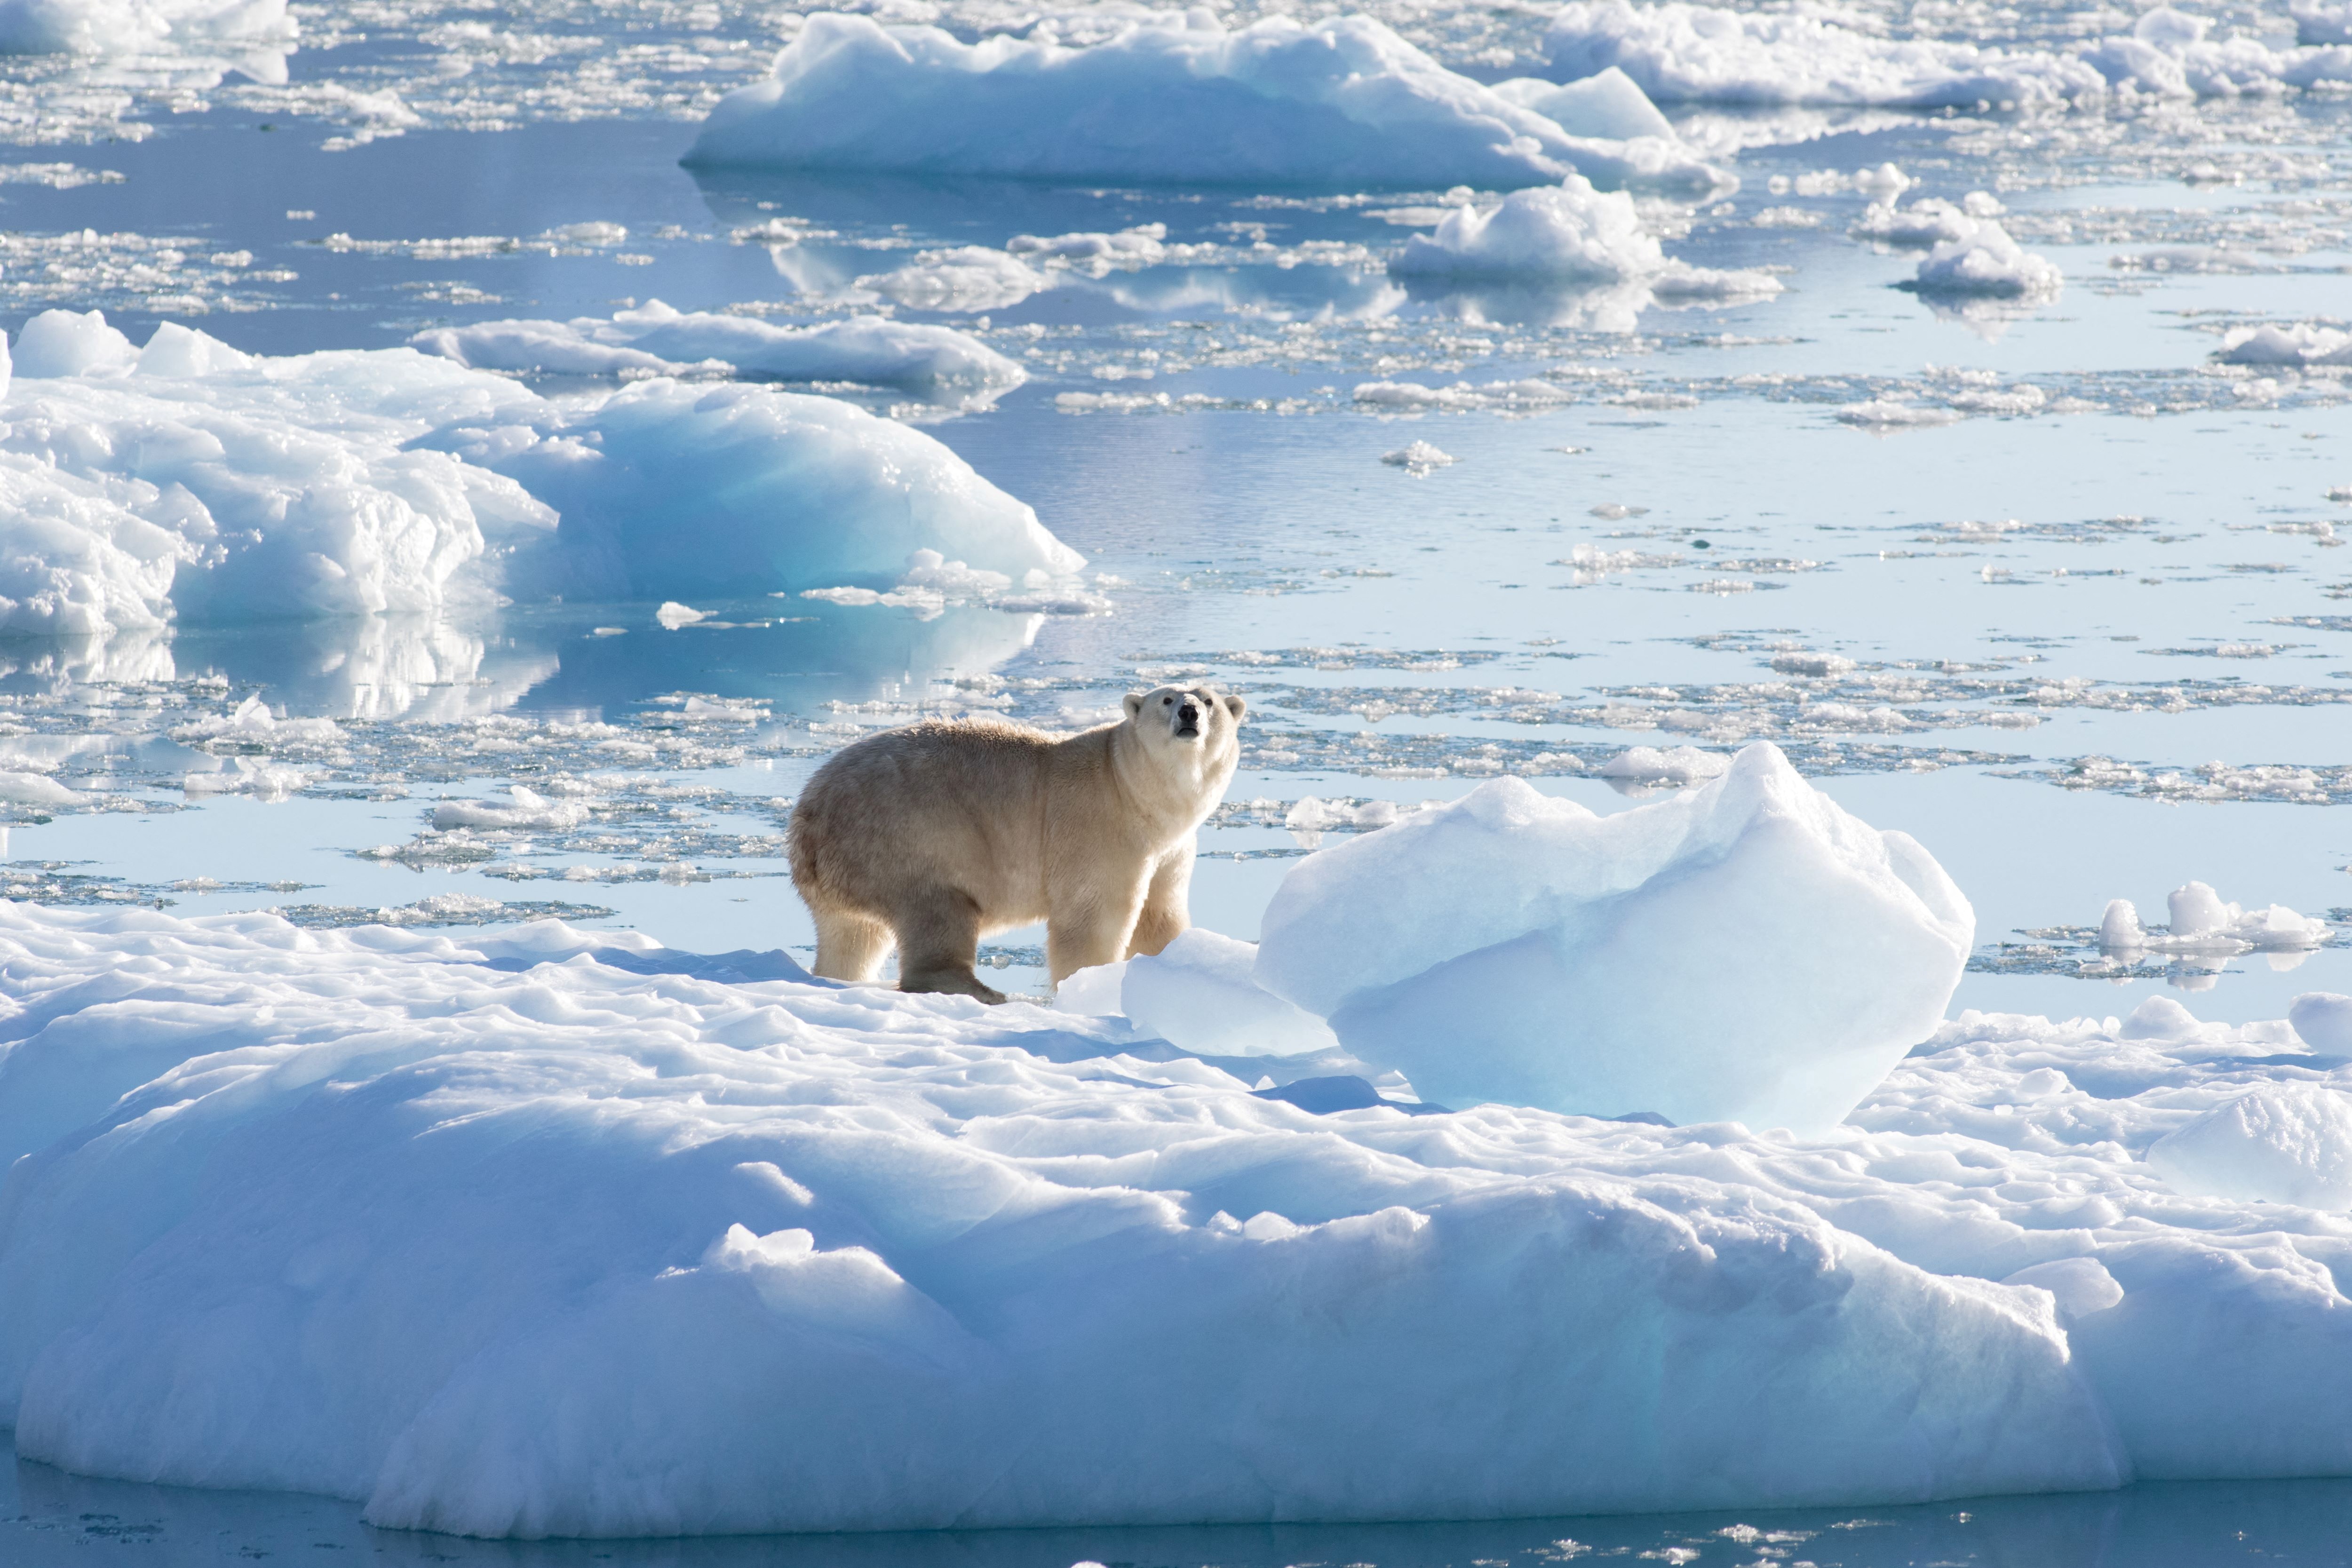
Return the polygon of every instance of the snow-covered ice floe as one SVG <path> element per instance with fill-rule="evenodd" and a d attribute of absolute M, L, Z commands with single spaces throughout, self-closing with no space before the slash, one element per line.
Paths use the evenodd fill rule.
<path fill-rule="evenodd" d="M 1168 1521 L 1446 1518 L 1907 1500 L 2115 1486 L 2137 1477 L 2336 1475 L 2352 1461 L 2352 1310 L 2335 1282 L 2352 1263 L 2345 1058 L 2309 1055 L 2286 1022 L 2227 1028 L 2152 1003 L 2128 1022 L 1969 1015 L 1941 1026 L 1822 1139 L 1606 1121 L 1494 1104 L 1418 1117 L 1368 1094 L 1320 1116 L 1112 1019 L 782 979 L 548 922 L 486 940 L 380 927 L 304 932 L 264 913 L 198 919 L 1 905 L 0 1408 L 24 1456 L 93 1474 L 216 1487 L 301 1489 L 363 1500 L 373 1523 L 526 1536 Z M 1205 939 L 1163 954 L 1169 990 L 1244 994 L 1234 952 Z M 1643 984 L 1658 967 L 1642 955 L 1606 984 Z M 2299 1001 L 2314 1024 L 2352 998 Z M 1122 992 L 1159 1007 L 1131 964 Z M 1799 928 L 1785 900 L 1755 918 Z"/>
<path fill-rule="evenodd" d="M 806 382 L 838 382 L 892 387 L 950 400 L 990 400 L 1025 379 L 1021 366 L 967 334 L 947 327 L 862 317 L 796 328 L 750 318 L 707 312 L 681 312 L 657 300 L 604 319 L 495 321 L 427 330 L 410 339 L 411 346 L 479 369 L 530 373 L 636 376 L 709 373 Z"/>
<path fill-rule="evenodd" d="M 2062 52 L 1887 37 L 1811 12 L 1748 12 L 1679 1 L 1635 5 L 1627 0 L 1569 0 L 1553 21 L 1547 41 L 1555 74 L 1570 79 L 1618 68 L 1655 100 L 1765 105 L 1815 104 L 1922 108 L 2047 107 L 2132 94 L 2173 98 L 2256 94 L 2352 80 L 2352 48 L 2330 47 L 2271 47 L 2251 37 L 2213 38 L 2210 22 L 2161 5 L 2139 16 L 2130 33 L 2084 41 Z"/>
<path fill-rule="evenodd" d="M 1494 206 L 1458 205 L 1441 221 L 1432 236 L 1414 236 L 1388 267 L 1392 276 L 1445 280 L 1519 279 L 1605 283 L 1641 282 L 1655 296 L 1688 299 L 1761 298 L 1782 291 L 1778 279 L 1764 271 L 1705 269 L 1665 258 L 1658 240 L 1643 227 L 1633 198 L 1623 191 L 1601 192 L 1580 176 L 1570 175 L 1561 184 L 1515 190 Z"/>
<path fill-rule="evenodd" d="M 1011 176 L 1507 188 L 1555 181 L 1574 171 L 1608 184 L 1640 183 L 1712 189 L 1723 177 L 1673 141 L 1651 135 L 1627 140 L 1573 135 L 1548 117 L 1445 68 L 1378 21 L 1352 15 L 1308 24 L 1275 16 L 1231 31 L 1197 6 L 1190 12 L 1141 13 L 1108 40 L 1065 47 L 1047 26 L 1025 38 L 999 35 L 968 45 L 936 26 L 885 26 L 866 16 L 815 13 L 780 55 L 769 79 L 731 92 L 712 110 L 687 161 L 695 164 L 972 173 Z"/>
<path fill-rule="evenodd" d="M 1255 977 L 1267 990 L 1329 1020 L 1342 1044 L 1364 1060 L 1403 1072 L 1424 1094 L 1451 1104 L 1494 1099 L 1590 1114 L 1655 1112 L 1676 1123 L 1730 1120 L 1816 1134 L 1837 1123 L 1941 1017 L 1972 946 L 1975 919 L 1965 898 L 1916 840 L 1863 825 L 1802 780 L 1772 744 L 1745 748 L 1719 775 L 1674 798 L 1604 817 L 1512 778 L 1494 779 L 1458 802 L 1311 857 L 1289 872 L 1266 910 Z"/>
<path fill-rule="evenodd" d="M 259 358 L 168 322 L 140 350 L 96 313 L 49 311 L 23 329 L 0 416 L 0 631 L 83 635 L 160 625 L 173 618 L 225 621 L 430 610 L 469 596 L 590 594 L 616 597 L 895 584 L 922 549 L 1022 581 L 1034 572 L 1058 582 L 1084 563 L 1034 516 L 930 437 L 835 399 L 654 378 L 602 394 L 552 402 L 503 378 L 404 349 Z"/>
<path fill-rule="evenodd" d="M 0 53 L 133 54 L 177 46 L 209 47 L 290 45 L 299 28 L 284 0 L 0 0 Z"/>
<path fill-rule="evenodd" d="M 1939 235 L 1928 255 L 1920 260 L 1910 286 L 1923 294 L 1982 297 L 2047 301 L 2063 290 L 2063 275 L 2056 264 L 2044 257 L 2024 250 L 1998 221 L 1999 204 L 1984 193 L 1971 193 L 1962 210 L 1921 214 L 1927 203 L 1916 204 L 1910 212 L 1934 219 Z"/>
<path fill-rule="evenodd" d="M 2230 330 L 2215 357 L 2224 363 L 2289 367 L 2352 365 L 2352 331 L 2301 321 L 2283 326 L 2267 324 Z"/>

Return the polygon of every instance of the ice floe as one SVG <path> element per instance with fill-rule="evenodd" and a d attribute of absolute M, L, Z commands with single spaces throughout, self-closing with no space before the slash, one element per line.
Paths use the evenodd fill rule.
<path fill-rule="evenodd" d="M 1937 1027 L 1825 1140 L 1577 1117 L 1496 1104 L 1420 1117 L 1374 1093 L 1265 1092 L 1122 1021 L 797 982 L 780 954 L 740 967 L 550 923 L 462 940 L 389 924 L 306 932 L 274 918 L 0 909 L 0 985 L 15 1007 L 0 1053 L 0 1158 L 16 1159 L 0 1218 L 0 1402 L 26 1456 L 91 1473 L 215 1487 L 302 1489 L 363 1500 L 373 1523 L 521 1536 L 1297 1518 L 1448 1517 L 1916 1500 L 2175 1478 L 2322 1474 L 2344 1463 L 2343 1195 L 2352 1154 L 2339 1058 L 2309 1055 L 2287 1024 L 2204 1025 L 2178 1005 L 2131 1024 L 1969 1014 Z M 1223 1018 L 1236 944 L 1202 939 L 1166 967 Z"/>
<path fill-rule="evenodd" d="M 0 628 L 16 633 L 95 634 L 184 620 L 226 621 L 431 610 L 494 595 L 737 593 L 896 580 L 916 550 L 937 549 L 981 570 L 1063 579 L 1083 563 L 1020 504 L 928 436 L 835 399 L 657 379 L 557 404 L 500 378 L 404 349 L 261 359 L 169 322 L 138 350 L 98 314 L 50 311 L 25 327 L 0 445 Z"/>
<path fill-rule="evenodd" d="M 1493 1099 L 1598 1115 L 1651 1110 L 1677 1122 L 1727 1120 L 1816 1132 L 1837 1122 L 1941 1016 L 1974 939 L 1969 906 L 1929 855 L 1906 835 L 1868 828 L 1802 782 L 1773 746 L 1750 746 L 1720 775 L 1676 797 L 1602 818 L 1514 779 L 1494 780 L 1459 802 L 1309 858 L 1286 877 L 1265 912 L 1256 976 L 1266 988 L 1330 1020 L 1341 1041 L 1362 1059 L 1402 1071 L 1424 1094 L 1453 1105 Z"/>
<path fill-rule="evenodd" d="M 2044 257 L 2024 250 L 1996 219 L 1966 217 L 1952 237 L 1939 241 L 1918 264 L 1912 286 L 1923 294 L 2047 300 L 2063 290 L 2063 276 L 2057 265 Z"/>
<path fill-rule="evenodd" d="M 1518 189 L 1490 208 L 1465 205 L 1452 209 L 1431 236 L 1415 236 L 1390 266 L 1391 275 L 1452 280 L 1520 279 L 1613 283 L 1640 281 L 1655 294 L 1694 298 L 1763 297 L 1780 292 L 1782 285 L 1768 272 L 1707 270 L 1666 258 L 1657 238 L 1644 228 L 1632 197 L 1622 191 L 1601 192 L 1581 176 L 1570 175 L 1562 184 Z"/>
<path fill-rule="evenodd" d="M 791 328 L 744 316 L 677 310 L 656 300 L 604 319 L 493 321 L 426 330 L 411 339 L 412 346 L 478 369 L 596 375 L 675 374 L 700 371 L 797 382 L 850 383 L 899 388 L 934 397 L 989 399 L 1024 380 L 1022 367 L 969 335 L 946 327 L 863 317 Z"/>
<path fill-rule="evenodd" d="M 943 30 L 824 12 L 809 17 L 764 82 L 735 90 L 713 110 L 688 157 L 693 163 L 1201 182 L 1259 181 L 1443 187 L 1459 183 L 1502 188 L 1549 182 L 1576 171 L 1614 184 L 1635 180 L 1713 187 L 1717 174 L 1673 142 L 1655 137 L 1623 142 L 1571 135 L 1551 120 L 1445 68 L 1378 21 L 1354 15 L 1304 24 L 1278 16 L 1230 30 L 1202 7 L 1186 13 L 1140 12 L 1108 39 L 1065 47 L 1049 29 L 1027 39 L 996 36 L 968 45 Z"/>
<path fill-rule="evenodd" d="M 2223 363 L 2297 368 L 2315 365 L 2336 366 L 2352 365 L 2352 332 L 2315 323 L 2302 322 L 2282 326 L 2268 324 L 2233 329 L 2226 333 L 2215 357 Z"/>

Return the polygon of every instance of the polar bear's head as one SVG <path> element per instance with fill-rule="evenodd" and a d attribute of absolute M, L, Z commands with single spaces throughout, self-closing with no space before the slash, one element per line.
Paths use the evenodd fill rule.
<path fill-rule="evenodd" d="M 1162 687 L 1145 693 L 1129 693 L 1123 701 L 1129 724 L 1144 742 L 1148 752 L 1172 760 L 1190 757 L 1203 761 L 1222 759 L 1237 753 L 1237 727 L 1247 708 L 1240 696 L 1220 694 L 1206 686 Z"/>

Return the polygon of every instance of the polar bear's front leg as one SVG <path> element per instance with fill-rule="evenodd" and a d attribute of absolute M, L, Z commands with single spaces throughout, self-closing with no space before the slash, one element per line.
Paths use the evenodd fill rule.
<path fill-rule="evenodd" d="M 1123 956 L 1158 955 L 1171 941 L 1189 928 L 1189 886 L 1196 853 L 1196 835 L 1188 835 L 1156 863 L 1139 915 Z"/>
<path fill-rule="evenodd" d="M 1080 887 L 1049 889 L 1047 955 L 1050 978 L 1055 985 L 1078 970 L 1115 962 L 1125 956 L 1146 896 L 1148 865 L 1131 878 L 1118 881 L 1100 880 Z"/>

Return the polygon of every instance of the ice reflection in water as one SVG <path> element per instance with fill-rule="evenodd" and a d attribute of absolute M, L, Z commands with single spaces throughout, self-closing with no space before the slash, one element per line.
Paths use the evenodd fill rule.
<path fill-rule="evenodd" d="M 262 1559 L 328 1563 L 351 1551 L 376 1563 L 499 1565 L 502 1568 L 1065 1568 L 1086 1562 L 1137 1568 L 1275 1568 L 1320 1563 L 1381 1568 L 1542 1568 L 1571 1562 L 1643 1559 L 1699 1567 L 1801 1560 L 1826 1568 L 2056 1564 L 2071 1568 L 2199 1568 L 2240 1560 L 2337 1565 L 2352 1560 L 2352 1479 L 2138 1484 L 2117 1492 L 1975 1499 L 1922 1506 L 1580 1518 L 1487 1522 L 954 1531 L 643 1541 L 485 1541 L 367 1528 L 355 1503 L 288 1494 L 199 1490 L 87 1479 L 21 1460 L 0 1471 L 0 1556 L 23 1568 L 81 1567 L 113 1549 L 138 1548 L 138 1561 L 163 1568 Z"/>

